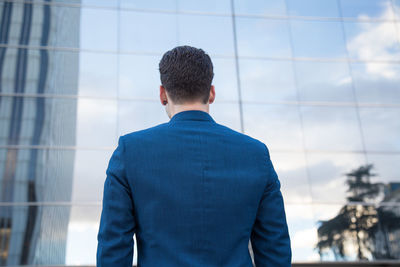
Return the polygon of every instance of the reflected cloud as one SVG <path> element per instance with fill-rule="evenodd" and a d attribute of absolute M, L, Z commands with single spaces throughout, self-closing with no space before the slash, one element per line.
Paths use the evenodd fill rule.
<path fill-rule="evenodd" d="M 400 59 L 400 47 L 399 42 L 400 34 L 393 22 L 360 22 L 356 23 L 350 22 L 345 23 L 347 38 L 347 46 L 351 57 L 358 59 L 366 59 L 375 60 L 379 59 L 390 60 L 396 60 Z M 387 78 L 392 78 L 397 73 L 391 69 L 389 64 L 385 66 L 369 65 L 367 62 L 367 71 L 374 75 L 378 75 Z M 388 4 L 382 12 L 377 18 L 384 20 L 391 16 L 392 12 L 392 7 Z M 366 15 L 361 15 L 360 19 L 370 19 L 372 18 Z"/>

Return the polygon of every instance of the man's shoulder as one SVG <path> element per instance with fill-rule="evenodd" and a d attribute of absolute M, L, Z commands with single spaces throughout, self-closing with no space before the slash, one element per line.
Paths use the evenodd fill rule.
<path fill-rule="evenodd" d="M 249 148 L 251 148 L 259 150 L 264 151 L 267 147 L 264 142 L 249 135 L 238 131 L 229 127 L 225 125 L 220 124 L 216 123 L 217 126 L 223 134 L 230 138 L 232 138 L 239 143 L 243 144 Z"/>
<path fill-rule="evenodd" d="M 123 135 L 122 136 L 123 139 L 126 140 L 132 140 L 130 141 L 138 140 L 142 140 L 147 137 L 153 138 L 155 137 L 161 132 L 167 128 L 168 128 L 168 122 L 166 122 L 164 123 L 158 124 L 154 126 L 130 132 Z"/>

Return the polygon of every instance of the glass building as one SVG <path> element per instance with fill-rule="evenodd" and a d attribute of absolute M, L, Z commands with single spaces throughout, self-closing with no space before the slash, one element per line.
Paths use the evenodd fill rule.
<path fill-rule="evenodd" d="M 214 64 L 216 100 L 210 107 L 210 113 L 217 122 L 261 140 L 268 146 L 282 186 L 292 245 L 294 263 L 321 263 L 333 261 L 400 262 L 400 84 L 400 0 L 76 0 L 0 1 L 0 266 L 37 265 L 94 265 L 106 167 L 120 135 L 155 125 L 169 120 L 158 98 L 160 81 L 158 63 L 163 53 L 179 45 L 190 45 L 204 49 L 211 57 Z"/>

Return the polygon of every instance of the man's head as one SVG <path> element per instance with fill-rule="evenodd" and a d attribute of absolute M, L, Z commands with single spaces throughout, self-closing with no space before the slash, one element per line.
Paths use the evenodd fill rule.
<path fill-rule="evenodd" d="M 198 106 L 205 105 L 208 112 L 208 105 L 214 101 L 215 95 L 214 87 L 211 83 L 214 75 L 213 70 L 213 65 L 210 57 L 201 49 L 189 46 L 178 46 L 166 52 L 159 63 L 160 78 L 161 82 L 160 91 L 160 100 L 163 105 L 169 104 L 175 106 L 190 106 L 196 105 Z M 166 110 L 169 115 L 171 110 Z"/>

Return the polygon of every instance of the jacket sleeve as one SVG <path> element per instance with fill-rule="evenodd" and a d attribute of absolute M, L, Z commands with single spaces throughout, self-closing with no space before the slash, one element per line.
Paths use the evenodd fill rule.
<path fill-rule="evenodd" d="M 271 161 L 268 149 L 264 143 L 265 149 L 266 178 L 267 182 L 258 209 L 256 218 L 251 235 L 251 242 L 253 250 L 256 267 L 272 266 L 277 267 L 287 267 L 291 266 L 291 258 L 292 256 L 290 242 L 284 206 L 283 198 L 280 189 L 280 182 Z"/>
<path fill-rule="evenodd" d="M 124 148 L 123 135 L 118 139 L 118 145 L 110 158 L 108 167 L 106 171 L 106 179 L 104 185 L 103 199 L 99 230 L 97 237 L 98 243 L 97 248 L 96 263 L 98 267 L 109 267 L 113 266 L 126 267 L 132 267 L 134 241 L 133 237 L 136 227 L 134 215 L 133 203 L 130 188 L 127 181 L 124 160 Z"/>

